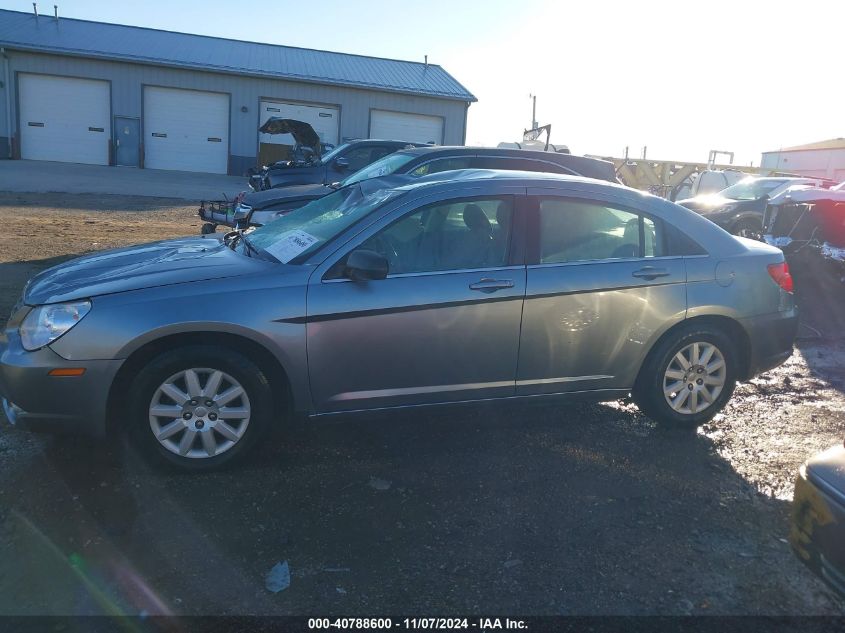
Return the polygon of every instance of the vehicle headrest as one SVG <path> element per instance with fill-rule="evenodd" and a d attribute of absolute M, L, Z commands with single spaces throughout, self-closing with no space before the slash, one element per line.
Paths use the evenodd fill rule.
<path fill-rule="evenodd" d="M 512 210 L 510 206 L 507 202 L 501 202 L 498 206 L 496 214 L 497 222 L 500 228 L 505 229 L 509 228 L 512 218 Z"/>
<path fill-rule="evenodd" d="M 480 231 L 488 233 L 492 233 L 492 227 L 486 215 L 478 205 L 470 203 L 465 206 L 463 213 L 463 218 L 464 222 L 469 229 L 473 231 Z"/>

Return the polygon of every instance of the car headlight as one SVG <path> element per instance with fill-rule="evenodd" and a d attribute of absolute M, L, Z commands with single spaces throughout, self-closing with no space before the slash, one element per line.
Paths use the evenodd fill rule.
<path fill-rule="evenodd" d="M 22 345 L 27 351 L 34 351 L 47 345 L 59 338 L 79 322 L 90 310 L 92 305 L 89 300 L 74 302 L 44 305 L 32 309 L 24 319 L 19 328 Z"/>

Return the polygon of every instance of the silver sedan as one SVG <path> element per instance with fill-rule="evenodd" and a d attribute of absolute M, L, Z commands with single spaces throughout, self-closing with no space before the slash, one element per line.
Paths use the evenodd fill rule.
<path fill-rule="evenodd" d="M 734 237 L 698 215 L 672 203 L 620 186 L 582 178 L 533 173 L 472 170 L 442 173 L 407 184 L 366 181 L 345 187 L 255 231 L 160 242 L 85 256 L 40 273 L 29 282 L 0 339 L 0 392 L 8 419 L 19 427 L 117 436 L 126 431 L 149 456 L 184 469 L 210 469 L 242 458 L 273 426 L 294 415 L 319 418 L 357 411 L 527 398 L 612 400 L 631 395 L 644 413 L 665 424 L 692 428 L 713 417 L 729 401 L 736 383 L 783 362 L 791 353 L 797 322 L 790 272 L 779 249 Z"/>

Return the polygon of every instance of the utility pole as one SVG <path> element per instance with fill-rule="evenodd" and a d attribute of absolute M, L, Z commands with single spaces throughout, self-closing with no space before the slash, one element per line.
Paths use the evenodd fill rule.
<path fill-rule="evenodd" d="M 530 93 L 529 97 L 532 101 L 532 122 L 531 129 L 537 129 L 538 125 L 536 118 L 536 95 L 531 95 Z"/>

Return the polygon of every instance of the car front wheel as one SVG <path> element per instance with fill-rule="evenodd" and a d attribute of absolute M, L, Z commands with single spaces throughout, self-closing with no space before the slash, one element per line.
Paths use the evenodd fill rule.
<path fill-rule="evenodd" d="M 705 326 L 701 327 L 687 327 L 660 342 L 644 365 L 633 393 L 634 399 L 638 406 L 645 414 L 659 422 L 680 427 L 694 428 L 709 420 L 724 407 L 734 391 L 737 372 L 736 346 L 719 330 Z"/>
<path fill-rule="evenodd" d="M 141 370 L 130 398 L 134 416 L 133 432 L 136 444 L 149 456 L 184 470 L 196 471 L 213 469 L 228 465 L 242 458 L 269 426 L 273 408 L 270 387 L 262 371 L 251 360 L 233 351 L 204 346 L 191 346 L 175 349 L 158 357 Z"/>

